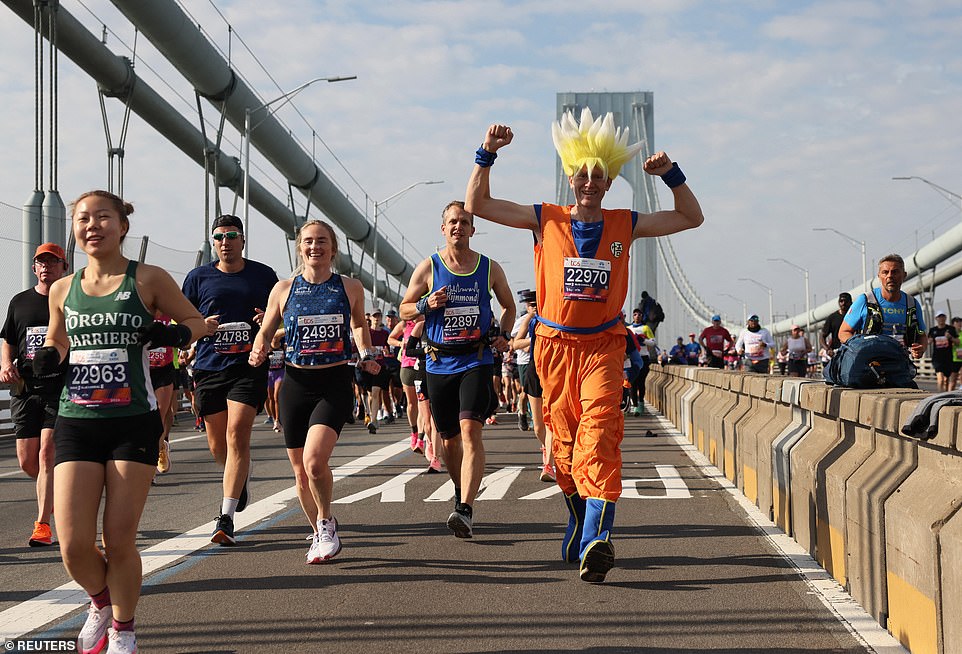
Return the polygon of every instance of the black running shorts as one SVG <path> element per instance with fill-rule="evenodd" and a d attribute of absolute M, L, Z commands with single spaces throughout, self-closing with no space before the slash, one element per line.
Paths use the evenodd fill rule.
<path fill-rule="evenodd" d="M 15 429 L 16 439 L 40 438 L 42 429 L 52 429 L 56 421 L 60 396 L 60 392 L 52 393 L 45 393 L 29 391 L 20 396 L 10 396 L 10 403 L 11 418 Z"/>
<path fill-rule="evenodd" d="M 542 386 L 534 364 L 534 362 L 526 364 L 519 364 L 519 370 L 521 375 L 522 389 L 527 396 L 537 398 L 541 398 L 543 394 Z"/>
<path fill-rule="evenodd" d="M 103 464 L 110 460 L 130 461 L 156 466 L 159 453 L 159 440 L 164 428 L 157 410 L 144 414 L 126 417 L 85 419 L 58 417 L 54 431 L 55 453 L 55 464 L 73 461 L 89 461 Z"/>
<path fill-rule="evenodd" d="M 283 430 L 286 447 L 290 449 L 304 448 L 309 428 L 315 425 L 323 425 L 329 427 L 339 434 L 354 408 L 354 397 L 352 379 L 353 369 L 345 364 L 319 369 L 308 369 L 286 366 L 283 383 L 279 395 L 279 419 Z"/>
<path fill-rule="evenodd" d="M 493 385 L 492 378 L 494 369 L 492 365 L 481 365 L 463 372 L 447 375 L 427 373 L 427 385 L 431 401 L 431 410 L 439 434 L 444 440 L 460 435 L 460 420 L 468 419 L 483 423 L 497 409 L 498 401 Z"/>
<path fill-rule="evenodd" d="M 159 367 L 150 367 L 150 374 L 152 386 L 155 389 L 174 384 L 175 378 L 175 370 L 172 363 Z"/>
<path fill-rule="evenodd" d="M 194 388 L 195 405 L 200 416 L 216 414 L 227 410 L 227 401 L 231 400 L 254 407 L 259 413 L 262 409 L 267 395 L 267 386 L 268 366 L 266 362 L 262 365 L 254 369 L 246 363 L 235 364 L 219 371 L 194 370 Z"/>

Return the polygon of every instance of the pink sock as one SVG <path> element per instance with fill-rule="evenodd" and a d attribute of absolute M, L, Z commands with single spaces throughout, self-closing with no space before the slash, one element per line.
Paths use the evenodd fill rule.
<path fill-rule="evenodd" d="M 106 587 L 104 589 L 95 595 L 91 595 L 91 600 L 95 608 L 100 609 L 104 608 L 106 606 L 111 604 L 109 589 L 110 588 Z"/>
<path fill-rule="evenodd" d="M 115 619 L 112 619 L 112 628 L 116 631 L 134 631 L 134 619 L 124 622 L 120 622 Z"/>

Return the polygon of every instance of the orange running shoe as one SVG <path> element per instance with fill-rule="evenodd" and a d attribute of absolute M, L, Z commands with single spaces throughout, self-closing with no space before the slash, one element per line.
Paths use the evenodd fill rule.
<path fill-rule="evenodd" d="M 51 528 L 48 523 L 36 522 L 35 523 L 34 529 L 28 544 L 32 547 L 36 547 L 49 546 L 53 544 Z"/>

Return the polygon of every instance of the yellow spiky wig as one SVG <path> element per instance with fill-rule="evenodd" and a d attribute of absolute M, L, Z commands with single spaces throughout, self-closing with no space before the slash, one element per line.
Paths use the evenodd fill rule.
<path fill-rule="evenodd" d="M 559 122 L 552 122 L 552 138 L 557 151 L 561 159 L 564 173 L 571 178 L 585 166 L 590 176 L 595 167 L 601 168 L 609 179 L 617 178 L 623 165 L 635 156 L 643 146 L 641 142 L 628 146 L 629 128 L 615 128 L 613 114 L 609 112 L 602 117 L 594 119 L 588 107 L 582 110 L 580 124 L 577 124 L 571 112 L 565 112 Z"/>

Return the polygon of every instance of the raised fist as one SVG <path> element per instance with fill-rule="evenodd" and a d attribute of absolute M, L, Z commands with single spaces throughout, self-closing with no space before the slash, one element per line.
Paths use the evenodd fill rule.
<path fill-rule="evenodd" d="M 513 134 L 510 127 L 506 125 L 496 124 L 492 124 L 488 129 L 484 139 L 483 148 L 489 152 L 495 153 L 498 149 L 511 143 L 513 138 Z"/>

